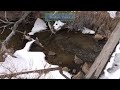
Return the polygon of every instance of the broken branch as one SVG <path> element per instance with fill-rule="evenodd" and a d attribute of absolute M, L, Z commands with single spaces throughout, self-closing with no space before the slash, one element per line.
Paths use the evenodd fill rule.
<path fill-rule="evenodd" d="M 24 15 L 15 23 L 12 29 L 12 31 L 8 36 L 8 38 L 7 36 L 3 43 L 6 45 L 7 43 L 8 45 L 8 43 L 13 36 L 15 35 L 15 31 L 20 23 L 32 12 L 30 11 L 26 11 Z"/>
<path fill-rule="evenodd" d="M 56 67 L 58 68 L 51 68 L 38 70 L 35 70 L 23 72 L 13 73 L 12 74 L 0 75 L 0 78 L 4 78 L 9 77 L 7 78 L 11 77 L 14 77 L 21 74 L 36 73 L 42 73 L 40 74 L 45 73 L 56 70 L 60 70 L 61 72 L 62 68 L 60 67 Z"/>

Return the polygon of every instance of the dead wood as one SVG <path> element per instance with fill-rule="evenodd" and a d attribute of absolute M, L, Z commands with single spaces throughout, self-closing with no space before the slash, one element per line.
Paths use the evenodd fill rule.
<path fill-rule="evenodd" d="M 23 72 L 14 73 L 10 74 L 0 75 L 1 80 L 2 79 L 8 77 L 6 78 L 16 77 L 17 75 L 24 74 L 33 73 L 37 73 L 41 74 L 51 72 L 49 71 L 59 70 L 62 75 L 66 78 L 69 79 L 66 75 L 63 74 L 62 69 L 61 67 L 57 67 L 55 68 L 51 68 L 38 70 L 35 70 Z"/>

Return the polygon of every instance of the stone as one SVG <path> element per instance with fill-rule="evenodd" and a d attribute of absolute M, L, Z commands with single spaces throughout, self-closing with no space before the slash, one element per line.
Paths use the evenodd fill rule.
<path fill-rule="evenodd" d="M 56 53 L 51 51 L 50 52 L 49 50 L 48 55 L 54 55 L 52 56 L 56 55 Z"/>
<path fill-rule="evenodd" d="M 77 74 L 72 77 L 72 79 L 83 79 L 84 77 L 84 75 L 80 70 Z"/>
<path fill-rule="evenodd" d="M 94 36 L 95 40 L 99 40 L 97 41 L 102 40 L 105 38 L 102 36 L 103 35 L 98 34 L 97 34 Z"/>
<path fill-rule="evenodd" d="M 60 61 L 60 62 L 57 63 L 60 64 L 60 65 L 64 63 Z"/>
<path fill-rule="evenodd" d="M 84 62 L 82 60 L 75 55 L 74 60 L 75 64 L 82 64 Z"/>
<path fill-rule="evenodd" d="M 62 70 L 65 71 L 69 72 L 70 71 L 69 68 L 65 67 L 63 67 Z"/>
<path fill-rule="evenodd" d="M 83 66 L 82 67 L 82 71 L 86 74 L 87 74 L 91 66 L 91 65 L 85 62 Z"/>
<path fill-rule="evenodd" d="M 73 68 L 72 73 L 76 73 L 76 69 L 74 69 Z"/>

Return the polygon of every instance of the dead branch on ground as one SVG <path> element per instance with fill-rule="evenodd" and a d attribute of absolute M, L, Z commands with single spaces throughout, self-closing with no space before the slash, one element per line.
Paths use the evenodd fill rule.
<path fill-rule="evenodd" d="M 14 73 L 10 74 L 0 75 L 1 80 L 2 79 L 8 77 L 6 78 L 16 77 L 18 75 L 22 74 L 35 73 L 40 73 L 38 74 L 47 73 L 51 71 L 58 70 L 59 70 L 62 75 L 67 79 L 70 79 L 65 75 L 63 74 L 62 69 L 61 67 L 57 67 L 55 68 L 51 68 L 38 70 L 35 70 L 23 72 Z"/>

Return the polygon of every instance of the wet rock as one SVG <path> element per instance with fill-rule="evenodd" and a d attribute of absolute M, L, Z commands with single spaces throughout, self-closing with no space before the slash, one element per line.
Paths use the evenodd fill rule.
<path fill-rule="evenodd" d="M 82 60 L 75 55 L 74 62 L 77 64 L 82 64 L 84 62 Z"/>
<path fill-rule="evenodd" d="M 69 68 L 65 67 L 63 67 L 62 70 L 65 71 L 69 72 L 70 71 Z"/>
<path fill-rule="evenodd" d="M 63 64 L 61 61 L 57 64 L 61 64 L 59 65 Z"/>
<path fill-rule="evenodd" d="M 85 62 L 83 66 L 82 67 L 82 71 L 86 74 L 87 74 L 91 66 L 91 64 Z"/>
<path fill-rule="evenodd" d="M 14 49 L 13 48 L 9 48 L 8 51 L 9 54 L 13 54 L 14 53 Z"/>
<path fill-rule="evenodd" d="M 99 40 L 97 41 L 102 40 L 105 38 L 102 36 L 103 35 L 98 34 L 97 34 L 94 36 L 95 40 Z"/>
<path fill-rule="evenodd" d="M 78 70 L 74 69 L 73 68 L 72 73 L 76 73 L 76 71 Z"/>
<path fill-rule="evenodd" d="M 51 51 L 50 52 L 49 50 L 48 55 L 54 55 L 52 56 L 56 55 L 56 53 Z"/>
<path fill-rule="evenodd" d="M 72 79 L 83 79 L 84 77 L 84 75 L 80 70 L 77 74 L 72 77 Z"/>

